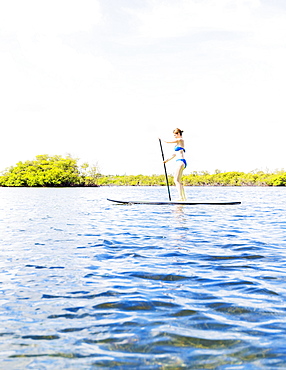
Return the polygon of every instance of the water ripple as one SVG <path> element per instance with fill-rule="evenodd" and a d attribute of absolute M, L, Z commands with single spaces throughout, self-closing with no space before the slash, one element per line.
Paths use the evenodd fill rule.
<path fill-rule="evenodd" d="M 162 196 L 162 188 L 114 188 L 63 189 L 0 189 L 1 248 L 0 252 L 1 330 L 0 357 L 3 368 L 12 369 L 80 369 L 99 368 L 125 369 L 278 369 L 286 368 L 286 352 L 283 345 L 286 327 L 286 287 L 285 197 L 283 188 L 187 188 L 189 198 L 202 199 L 240 199 L 243 205 L 236 207 L 186 207 L 114 206 L 105 200 L 112 192 L 115 198 L 157 199 Z"/>

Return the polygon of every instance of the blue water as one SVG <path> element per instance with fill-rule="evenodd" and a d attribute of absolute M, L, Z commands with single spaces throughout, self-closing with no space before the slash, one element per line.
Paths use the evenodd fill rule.
<path fill-rule="evenodd" d="M 58 189 L 0 188 L 0 320 L 0 369 L 7 369 L 286 369 L 286 218 L 286 188 L 187 187 L 188 200 L 215 201 L 242 201 L 240 206 L 185 206 L 115 205 L 105 199 L 167 200 L 166 188 L 159 187 L 103 187 L 99 188 L 64 188 Z"/>

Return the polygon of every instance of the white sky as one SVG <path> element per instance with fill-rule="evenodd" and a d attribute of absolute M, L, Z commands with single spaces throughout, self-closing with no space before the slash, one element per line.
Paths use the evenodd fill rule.
<path fill-rule="evenodd" d="M 20 161 L 31 160 L 38 154 L 63 155 L 70 154 L 89 164 L 99 164 L 102 174 L 163 174 L 163 168 L 158 136 L 167 140 L 173 138 L 172 132 L 176 127 L 183 128 L 188 165 L 185 174 L 195 171 L 249 171 L 257 169 L 274 171 L 285 167 L 286 77 L 286 0 L 24 0 L 0 0 L 0 118 L 1 126 L 0 171 Z M 165 157 L 172 153 L 173 145 L 164 144 Z M 173 171 L 173 163 L 168 162 L 168 173 Z"/>

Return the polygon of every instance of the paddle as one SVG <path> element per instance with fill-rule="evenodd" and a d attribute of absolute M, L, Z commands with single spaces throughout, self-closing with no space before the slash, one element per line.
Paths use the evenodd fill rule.
<path fill-rule="evenodd" d="M 164 164 L 164 168 L 166 180 L 168 191 L 169 199 L 171 202 L 171 197 L 169 185 L 168 178 L 167 174 L 166 167 L 165 163 L 162 164 Z M 160 137 L 159 140 L 162 155 L 163 163 L 164 161 L 164 155 L 162 145 Z"/>

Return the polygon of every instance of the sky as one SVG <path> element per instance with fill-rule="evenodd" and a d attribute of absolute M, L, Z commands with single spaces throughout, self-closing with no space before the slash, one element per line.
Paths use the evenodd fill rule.
<path fill-rule="evenodd" d="M 159 139 L 169 141 L 173 139 L 173 130 L 178 127 L 184 131 L 187 166 L 186 174 L 196 171 L 273 171 L 285 169 L 286 77 L 286 0 L 24 0 L 0 0 L 0 121 L 1 125 L 0 172 L 20 161 L 32 160 L 39 154 L 72 156 L 91 165 L 97 165 L 101 173 L 107 175 L 164 174 Z M 165 157 L 173 155 L 173 144 L 163 144 Z M 174 170 L 175 160 L 167 163 L 168 173 Z"/>

